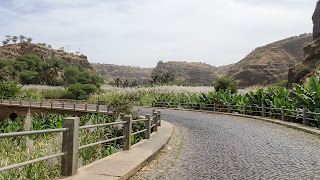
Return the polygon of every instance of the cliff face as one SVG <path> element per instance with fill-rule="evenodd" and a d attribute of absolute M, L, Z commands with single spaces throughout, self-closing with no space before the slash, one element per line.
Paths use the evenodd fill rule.
<path fill-rule="evenodd" d="M 304 49 L 304 60 L 295 66 L 289 69 L 288 76 L 288 81 L 287 88 L 291 88 L 293 83 L 301 84 L 306 81 L 308 77 L 316 75 L 319 68 L 320 56 L 320 1 L 318 1 L 316 7 L 315 11 L 312 17 L 313 23 L 314 24 L 313 29 L 313 41 L 304 46 L 303 51 Z"/>
<path fill-rule="evenodd" d="M 46 47 L 41 45 L 25 42 L 22 43 L 5 45 L 0 47 L 0 58 L 16 60 L 22 55 L 31 54 L 35 54 L 37 55 L 44 61 L 49 58 L 57 58 L 62 59 L 67 62 L 70 63 L 78 63 L 85 68 L 91 68 L 91 67 L 86 56 L 82 55 L 80 56 L 64 52 L 60 52 Z"/>
<path fill-rule="evenodd" d="M 130 82 L 136 81 L 140 84 L 142 84 L 148 80 L 150 76 L 153 69 L 154 68 L 144 68 L 128 66 L 123 66 L 111 64 L 96 64 L 92 63 L 91 65 L 96 73 L 97 73 L 102 76 L 107 83 L 114 82 L 115 78 L 119 78 L 124 81 L 124 80 L 128 80 Z"/>
<path fill-rule="evenodd" d="M 217 67 L 212 66 L 204 63 L 194 62 L 184 62 L 170 61 L 165 63 L 161 61 L 160 60 L 155 68 L 152 73 L 163 74 L 168 72 L 174 76 L 175 81 L 182 82 L 187 82 L 200 85 L 212 85 L 213 82 L 218 78 L 225 75 L 232 65 Z"/>
<path fill-rule="evenodd" d="M 303 35 L 292 37 L 275 42 L 262 47 L 257 48 L 244 58 L 233 66 L 227 74 L 239 81 L 239 87 L 242 88 L 255 85 L 264 85 L 282 81 L 287 79 L 288 75 L 288 71 L 290 67 L 292 67 L 303 60 L 303 52 L 302 48 L 305 43 L 312 41 L 312 34 L 303 34 Z"/>

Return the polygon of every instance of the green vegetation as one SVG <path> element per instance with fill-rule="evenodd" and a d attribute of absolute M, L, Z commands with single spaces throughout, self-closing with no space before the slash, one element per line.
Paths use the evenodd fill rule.
<path fill-rule="evenodd" d="M 7 97 L 5 98 L 16 97 L 21 93 L 21 86 L 15 81 L 0 81 L 0 97 L 2 98 Z"/>
<path fill-rule="evenodd" d="M 67 92 L 71 95 L 71 99 L 81 100 L 86 99 L 88 99 L 90 94 L 97 92 L 97 88 L 93 85 L 89 84 L 73 84 L 69 86 Z"/>
<path fill-rule="evenodd" d="M 236 93 L 238 90 L 238 84 L 236 80 L 231 77 L 227 76 L 223 76 L 225 77 L 222 77 L 218 79 L 217 80 L 214 84 L 215 89 L 218 91 L 221 90 L 219 89 L 225 90 L 229 88 L 230 88 L 232 93 Z"/>
<path fill-rule="evenodd" d="M 62 60 L 58 59 L 48 59 L 43 62 L 37 55 L 30 54 L 32 55 L 22 55 L 17 61 L 2 59 L 0 59 L 0 80 L 15 80 L 23 84 L 34 84 L 49 85 L 53 86 L 62 85 L 68 86 L 68 85 L 77 83 L 86 84 L 92 84 L 99 87 L 104 83 L 102 77 L 95 74 L 91 75 L 88 70 L 84 68 L 79 64 L 75 64 L 67 63 Z"/>
<path fill-rule="evenodd" d="M 312 73 L 313 67 L 311 66 L 306 66 L 304 67 L 297 72 L 297 75 L 302 77 L 310 73 L 311 71 Z"/>
<path fill-rule="evenodd" d="M 174 80 L 174 76 L 171 74 L 167 72 L 167 73 L 160 74 L 154 73 L 150 76 L 150 80 L 149 83 L 152 84 L 157 84 L 166 83 L 173 82 Z"/>
<path fill-rule="evenodd" d="M 0 140 L 1 147 L 0 152 L 1 161 L 0 162 L 0 167 L 6 166 L 54 154 L 61 152 L 62 135 L 59 133 L 51 133 L 53 134 L 35 135 L 25 137 L 5 138 Z M 64 116 L 52 114 L 48 114 L 46 115 L 36 115 L 32 116 L 28 115 L 24 118 L 13 121 L 8 119 L 0 123 L 0 133 L 16 132 L 32 130 L 37 130 L 61 128 L 63 119 L 69 116 Z M 0 173 L 0 179 L 53 179 L 60 176 L 61 160 L 57 158 L 10 170 Z M 122 149 L 122 140 L 117 140 L 117 141 L 94 146 L 83 149 L 79 151 L 79 162 L 80 166 L 88 164 L 112 154 Z M 118 136 L 122 136 L 122 130 L 116 130 L 112 127 L 103 127 L 81 130 L 79 135 L 80 141 L 80 145 L 84 145 L 111 138 Z M 108 123 L 113 122 L 117 119 L 100 114 L 98 115 L 90 115 L 80 116 L 80 126 L 86 125 Z M 144 122 L 135 122 L 132 127 L 134 132 L 144 129 Z M 133 136 L 133 144 L 138 142 L 143 138 L 143 133 Z"/>

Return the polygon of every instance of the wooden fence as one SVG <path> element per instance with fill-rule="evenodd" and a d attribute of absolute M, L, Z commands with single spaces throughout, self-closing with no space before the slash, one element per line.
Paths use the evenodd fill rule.
<path fill-rule="evenodd" d="M 61 157 L 61 176 L 70 176 L 74 175 L 77 171 L 78 167 L 78 151 L 85 148 L 109 142 L 114 141 L 121 139 L 123 140 L 123 150 L 131 150 L 131 136 L 137 134 L 144 133 L 145 139 L 150 139 L 151 132 L 157 132 L 160 125 L 161 127 L 161 112 L 153 109 L 152 116 L 148 114 L 142 119 L 133 120 L 131 115 L 124 116 L 123 114 L 120 115 L 121 121 L 109 123 L 83 126 L 80 126 L 80 119 L 77 117 L 68 117 L 63 120 L 63 128 L 42 130 L 5 133 L 0 133 L 0 139 L 5 138 L 9 138 L 21 136 L 26 136 L 40 134 L 52 133 L 56 133 L 63 132 L 62 141 L 62 152 L 55 154 L 32 160 L 15 164 L 0 168 L 0 172 L 24 166 L 38 162 L 43 161 L 54 158 Z M 79 131 L 81 130 L 100 127 L 113 126 L 115 129 L 117 125 L 123 125 L 123 136 L 115 137 L 110 139 L 106 139 L 101 141 L 90 144 L 79 146 Z M 145 129 L 141 130 L 137 132 L 132 132 L 132 123 L 144 121 L 145 125 Z M 51 100 L 51 107 L 53 106 L 53 102 Z M 20 106 L 22 103 L 20 100 L 19 102 Z M 12 104 L 13 100 L 8 103 Z M 4 102 L 1 100 L 1 104 Z"/>
<path fill-rule="evenodd" d="M 294 110 L 288 109 L 284 106 L 280 108 L 268 107 L 263 104 L 260 106 L 236 105 L 224 105 L 213 103 L 215 104 L 195 103 L 188 103 L 166 102 L 153 102 L 152 105 L 154 107 L 180 108 L 188 109 L 203 110 L 222 112 L 232 113 L 236 113 L 250 115 L 258 116 L 267 117 L 278 119 L 285 121 L 289 121 L 302 124 L 307 126 L 320 127 L 320 113 L 312 112 L 306 108 L 302 108 L 299 110 Z"/>

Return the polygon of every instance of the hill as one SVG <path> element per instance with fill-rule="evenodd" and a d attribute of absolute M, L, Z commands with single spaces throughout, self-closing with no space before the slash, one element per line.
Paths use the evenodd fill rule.
<path fill-rule="evenodd" d="M 41 58 L 43 62 L 47 59 L 54 58 L 61 59 L 65 61 L 67 63 L 72 63 L 70 64 L 78 63 L 83 67 L 88 69 L 92 68 L 91 67 L 86 56 L 82 55 L 77 55 L 64 52 L 48 48 L 48 47 L 41 45 L 28 42 L 22 42 L 22 43 L 3 45 L 5 46 L 0 46 L 0 58 L 5 59 L 16 60 L 20 59 L 18 58 L 23 55 L 34 54 Z"/>
<path fill-rule="evenodd" d="M 94 71 L 103 77 L 106 83 L 112 83 L 117 78 L 119 78 L 124 81 L 124 80 L 128 80 L 130 82 L 136 81 L 137 83 L 142 84 L 149 79 L 150 76 L 153 69 L 154 68 L 145 68 L 130 66 L 125 66 L 110 64 L 98 64 L 92 63 L 91 66 L 92 66 Z"/>
<path fill-rule="evenodd" d="M 257 48 L 244 58 L 233 66 L 227 74 L 239 81 L 239 87 L 242 88 L 250 86 L 262 84 L 263 85 L 279 82 L 285 80 L 287 80 L 289 67 L 290 68 L 302 61 L 304 58 L 302 49 L 304 44 L 312 41 L 312 34 L 304 34 L 288 38 Z"/>
<path fill-rule="evenodd" d="M 159 61 L 156 67 L 152 72 L 152 73 L 161 74 L 167 73 L 167 72 L 173 75 L 176 82 L 177 81 L 182 82 L 186 82 L 201 85 L 212 85 L 213 82 L 218 78 L 227 74 L 225 73 L 234 65 L 229 65 L 225 66 L 217 67 L 207 64 L 199 62 L 185 62 L 171 61 L 167 62 Z"/>

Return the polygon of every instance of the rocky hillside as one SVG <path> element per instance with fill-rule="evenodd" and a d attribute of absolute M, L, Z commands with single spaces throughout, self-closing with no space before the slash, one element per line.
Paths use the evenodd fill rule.
<path fill-rule="evenodd" d="M 0 46 L 0 58 L 7 59 L 17 60 L 21 55 L 31 54 L 35 54 L 39 56 L 43 61 L 46 59 L 51 58 L 55 58 L 62 59 L 67 62 L 70 63 L 78 63 L 85 68 L 91 68 L 91 67 L 86 56 L 82 55 L 80 56 L 59 51 L 51 49 L 48 48 L 42 45 L 30 43 L 28 42 L 22 42 L 24 43 L 11 44 L 3 46 Z"/>
<path fill-rule="evenodd" d="M 319 67 L 320 63 L 320 1 L 318 1 L 316 7 L 315 11 L 312 18 L 314 26 L 313 29 L 313 40 L 312 42 L 305 45 L 303 49 L 304 51 L 304 60 L 295 66 L 289 69 L 288 75 L 288 79 L 287 88 L 291 88 L 292 87 L 292 83 L 296 83 L 301 84 L 306 81 L 308 77 L 316 75 L 318 72 Z"/>
<path fill-rule="evenodd" d="M 129 66 L 123 66 L 111 64 L 98 64 L 92 63 L 91 65 L 93 68 L 95 72 L 96 72 L 103 77 L 106 82 L 107 83 L 114 82 L 114 79 L 119 78 L 124 81 L 124 80 L 128 80 L 130 82 L 136 81 L 140 84 L 142 84 L 149 79 L 150 76 L 153 69 L 154 68 L 144 68 Z"/>
<path fill-rule="evenodd" d="M 212 66 L 208 64 L 197 62 L 182 62 L 172 61 L 166 62 L 160 61 L 152 72 L 155 73 L 159 74 L 163 74 L 168 72 L 174 76 L 175 81 L 183 82 L 187 82 L 200 85 L 210 85 L 218 78 L 222 76 L 226 75 L 226 73 L 233 65 L 224 66 L 218 67 Z"/>
<path fill-rule="evenodd" d="M 288 74 L 289 69 L 303 60 L 303 51 L 302 49 L 304 44 L 312 41 L 312 34 L 301 34 L 303 35 L 288 38 L 267 45 L 262 47 L 257 48 L 244 58 L 233 66 L 227 74 L 239 81 L 239 87 L 242 88 L 255 85 L 262 84 L 269 84 L 287 80 Z"/>

